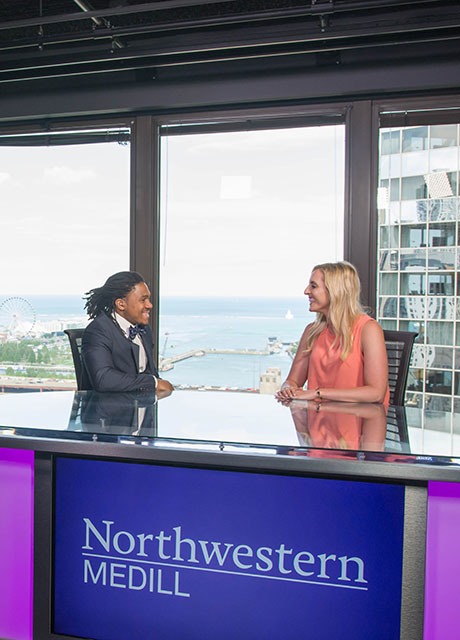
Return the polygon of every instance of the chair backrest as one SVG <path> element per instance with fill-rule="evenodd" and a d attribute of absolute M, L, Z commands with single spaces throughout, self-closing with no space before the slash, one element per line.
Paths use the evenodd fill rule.
<path fill-rule="evenodd" d="M 410 361 L 414 340 L 418 334 L 415 332 L 397 331 L 383 330 L 388 359 L 390 399 L 390 403 L 394 405 L 404 406 L 404 398 Z"/>
<path fill-rule="evenodd" d="M 64 330 L 68 337 L 70 343 L 76 378 L 78 391 L 83 389 L 83 367 L 81 355 L 81 351 L 82 337 L 85 329 L 81 328 L 77 329 L 68 329 Z"/>
<path fill-rule="evenodd" d="M 409 437 L 408 435 L 406 415 L 404 407 L 395 405 L 388 407 L 387 415 L 387 430 L 385 438 L 385 452 L 410 453 Z"/>

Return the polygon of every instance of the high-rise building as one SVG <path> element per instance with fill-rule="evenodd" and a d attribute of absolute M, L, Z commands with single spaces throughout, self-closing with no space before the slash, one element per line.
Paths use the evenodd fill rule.
<path fill-rule="evenodd" d="M 396 329 L 417 332 L 410 369 L 405 404 L 441 410 L 460 410 L 460 324 L 460 311 L 457 307 L 457 287 L 459 267 L 458 193 L 459 124 L 438 125 L 381 129 L 380 138 L 378 203 L 378 319 L 384 329 Z"/>

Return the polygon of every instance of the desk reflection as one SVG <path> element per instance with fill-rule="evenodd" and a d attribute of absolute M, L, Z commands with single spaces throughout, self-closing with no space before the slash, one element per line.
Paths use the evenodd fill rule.
<path fill-rule="evenodd" d="M 156 435 L 156 416 L 155 405 L 162 399 L 170 395 L 172 391 L 159 391 L 155 393 L 134 392 L 124 393 L 101 393 L 93 391 L 85 394 L 76 394 L 69 422 L 68 430 L 73 430 L 78 427 L 81 431 L 91 433 L 105 433 L 113 435 L 123 435 L 152 437 Z"/>
<path fill-rule="evenodd" d="M 300 446 L 310 448 L 359 451 L 385 451 L 387 438 L 391 440 L 391 416 L 387 416 L 387 411 L 383 405 L 360 403 L 326 402 L 322 403 L 299 401 L 290 402 L 289 407 L 296 430 Z M 401 430 L 399 422 L 398 435 L 399 441 L 403 440 Z"/>
<path fill-rule="evenodd" d="M 101 393 L 87 391 L 75 393 L 72 400 L 72 408 L 65 420 L 65 431 L 91 435 L 96 439 L 127 437 L 155 439 L 164 438 L 179 440 L 244 444 L 249 446 L 264 445 L 272 447 L 274 452 L 292 455 L 291 451 L 297 451 L 296 455 L 316 455 L 324 457 L 327 450 L 330 456 L 353 457 L 358 451 L 391 454 L 410 453 L 404 407 L 389 407 L 387 411 L 382 405 L 330 402 L 318 403 L 295 400 L 282 406 L 266 396 L 232 395 L 215 393 L 206 395 L 198 392 L 163 392 L 158 395 L 138 392 L 122 393 Z"/>

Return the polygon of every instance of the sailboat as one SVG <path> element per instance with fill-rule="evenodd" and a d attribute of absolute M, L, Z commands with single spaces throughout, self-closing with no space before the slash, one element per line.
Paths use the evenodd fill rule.
<path fill-rule="evenodd" d="M 294 316 L 291 311 L 289 308 L 285 316 L 286 319 L 290 320 L 294 318 Z"/>

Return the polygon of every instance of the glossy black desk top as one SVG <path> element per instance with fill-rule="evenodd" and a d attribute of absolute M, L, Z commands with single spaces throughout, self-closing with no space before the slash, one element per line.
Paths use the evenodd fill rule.
<path fill-rule="evenodd" d="M 264 467 L 277 468 L 275 460 L 284 459 L 284 467 L 298 468 L 310 461 L 312 469 L 327 468 L 329 473 L 340 473 L 344 463 L 354 461 L 353 473 L 367 472 L 381 477 L 384 468 L 392 467 L 391 475 L 423 480 L 433 477 L 460 482 L 460 414 L 427 411 L 411 408 L 390 407 L 387 411 L 380 405 L 337 403 L 316 404 L 296 401 L 284 407 L 271 396 L 252 393 L 178 390 L 163 398 L 137 393 L 113 394 L 90 392 L 49 392 L 0 395 L 0 446 L 85 454 L 91 449 L 91 455 L 112 454 L 118 457 L 157 458 L 157 451 L 204 452 L 271 459 Z"/>

